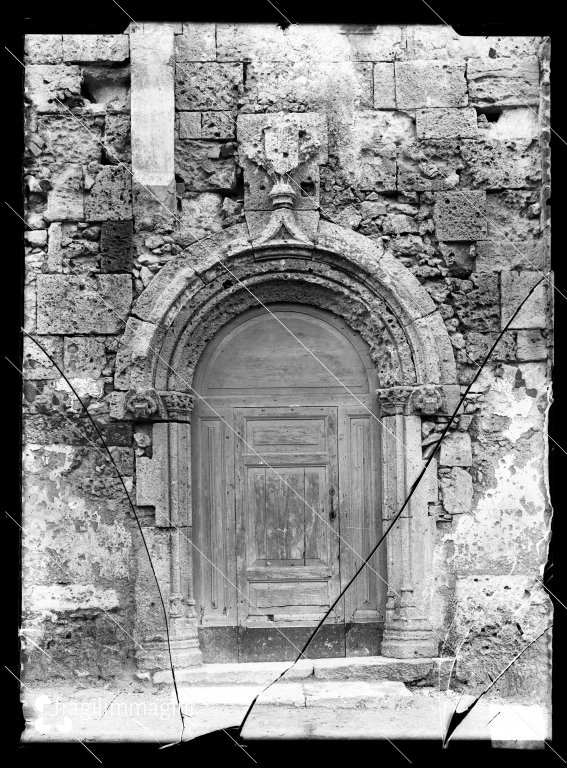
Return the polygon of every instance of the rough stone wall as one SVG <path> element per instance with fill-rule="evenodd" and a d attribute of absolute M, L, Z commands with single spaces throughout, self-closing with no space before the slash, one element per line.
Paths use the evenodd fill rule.
<path fill-rule="evenodd" d="M 518 303 L 549 266 L 548 41 L 540 38 L 462 38 L 443 26 L 382 27 L 294 26 L 175 23 L 175 146 L 177 221 L 152 206 L 132 224 L 130 175 L 117 161 L 128 163 L 128 35 L 27 38 L 27 140 L 26 173 L 31 231 L 26 236 L 26 329 L 40 334 L 103 425 L 127 478 L 132 478 L 132 438 L 129 424 L 108 420 L 115 347 L 131 304 L 162 266 L 194 241 L 244 220 L 244 212 L 269 209 L 268 198 L 248 183 L 249 159 L 240 151 L 242 115 L 279 112 L 320 114 L 328 121 L 328 154 L 298 182 L 303 190 L 298 207 L 370 237 L 412 271 L 437 304 L 454 346 L 460 384 L 465 386 Z M 458 678 L 472 686 L 497 673 L 547 622 L 550 606 L 539 581 L 546 558 L 550 513 L 546 484 L 545 420 L 550 397 L 551 297 L 549 282 L 543 282 L 507 332 L 440 455 L 435 614 L 442 655 L 459 651 Z M 64 383 L 30 344 L 26 344 L 26 431 L 25 582 L 30 622 L 65 662 L 76 647 L 78 657 L 92 628 L 104 625 L 112 655 L 95 650 L 76 659 L 84 673 L 107 675 L 116 672 L 107 659 L 131 660 L 131 643 L 101 609 L 109 607 L 127 628 L 131 622 L 133 525 L 123 495 L 112 474 L 103 470 L 97 441 Z M 502 681 L 501 690 L 532 695 L 545 691 L 549 640 L 546 636 Z M 424 447 L 433 443 L 442 423 L 424 422 Z M 84 125 L 80 125 L 55 99 L 60 99 Z M 57 557 L 66 565 L 67 575 L 58 570 Z M 42 665 L 36 652 L 33 670 Z"/>

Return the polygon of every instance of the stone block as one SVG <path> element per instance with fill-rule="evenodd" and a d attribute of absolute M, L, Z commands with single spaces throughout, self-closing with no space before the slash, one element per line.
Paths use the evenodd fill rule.
<path fill-rule="evenodd" d="M 440 108 L 436 109 L 421 109 L 416 111 L 416 126 L 418 139 L 430 139 L 472 138 L 476 137 L 478 132 L 476 111 L 472 108 L 450 109 Z"/>
<path fill-rule="evenodd" d="M 445 511 L 452 515 L 470 513 L 472 508 L 473 489 L 472 478 L 470 474 L 465 470 L 458 467 L 453 467 L 448 473 L 440 475 L 440 488 L 442 504 Z"/>
<path fill-rule="evenodd" d="M 129 164 L 131 159 L 130 124 L 130 114 L 111 113 L 106 115 L 104 132 L 103 145 L 104 156 L 107 163 L 112 164 L 124 163 Z"/>
<path fill-rule="evenodd" d="M 121 220 L 132 219 L 132 195 L 131 174 L 128 169 L 121 166 L 103 166 L 97 173 L 92 186 L 84 201 L 86 219 L 90 221 Z"/>
<path fill-rule="evenodd" d="M 243 65 L 239 63 L 192 63 L 176 67 L 175 76 L 175 102 L 178 110 L 226 110 L 235 109 L 241 96 L 243 81 Z"/>
<path fill-rule="evenodd" d="M 485 238 L 487 231 L 487 221 L 485 212 L 486 200 L 486 193 L 482 191 L 475 191 L 468 189 L 460 191 L 446 191 L 437 193 L 434 209 L 435 232 L 439 240 L 448 241 L 471 241 Z"/>
<path fill-rule="evenodd" d="M 498 105 L 537 105 L 539 101 L 539 62 L 537 56 L 529 56 L 521 58 L 494 58 L 473 60 L 469 62 L 467 69 L 470 102 L 472 106 L 483 107 Z"/>
<path fill-rule="evenodd" d="M 47 34 L 29 34 L 25 36 L 24 52 L 25 50 L 25 61 L 26 65 L 33 64 L 57 64 L 63 62 L 63 39 L 62 35 Z"/>
<path fill-rule="evenodd" d="M 189 235 L 197 240 L 214 231 L 219 231 L 222 227 L 223 196 L 219 193 L 207 192 L 201 192 L 192 197 L 182 197 L 181 202 L 181 209 L 178 213 L 178 222 L 181 233 L 185 236 Z"/>
<path fill-rule="evenodd" d="M 397 150 L 397 188 L 402 191 L 421 192 L 433 190 L 448 189 L 452 190 L 459 182 L 459 173 L 463 166 L 463 162 L 460 153 L 460 141 L 445 139 L 402 143 Z"/>
<path fill-rule="evenodd" d="M 212 62 L 216 61 L 216 25 L 213 23 L 199 22 L 183 22 L 183 34 L 175 36 L 175 56 L 176 66 L 188 62 Z"/>
<path fill-rule="evenodd" d="M 486 189 L 525 188 L 532 188 L 540 184 L 542 180 L 541 155 L 538 144 L 530 139 L 526 140 L 519 139 L 502 141 L 481 138 L 477 141 L 467 140 L 462 142 L 461 151 L 464 164 L 464 171 L 461 175 L 461 180 L 466 186 Z"/>
<path fill-rule="evenodd" d="M 60 373 L 34 341 L 24 335 L 23 342 L 23 370 L 24 378 L 32 381 L 50 379 L 60 379 Z M 60 367 L 63 367 L 63 340 L 58 337 L 51 337 L 47 336 L 39 339 L 39 342 L 54 359 Z"/>
<path fill-rule="evenodd" d="M 66 108 L 82 106 L 85 98 L 81 95 L 82 75 L 80 67 L 74 65 L 60 64 L 28 64 L 25 70 L 25 97 L 40 112 L 67 112 Z"/>
<path fill-rule="evenodd" d="M 548 267 L 549 257 L 547 245 L 543 237 L 536 240 L 515 242 L 502 237 L 501 239 L 487 240 L 481 240 L 476 243 L 476 257 L 475 268 L 477 272 L 504 271 L 521 268 L 525 269 L 544 270 Z"/>
<path fill-rule="evenodd" d="M 236 184 L 236 165 L 233 157 L 221 158 L 221 145 L 201 141 L 180 139 L 176 142 L 175 163 L 175 171 L 178 177 L 182 178 L 186 189 L 190 191 L 232 191 Z"/>
<path fill-rule="evenodd" d="M 236 136 L 236 113 L 228 112 L 222 112 L 208 111 L 202 113 L 201 136 L 204 139 L 233 140 Z"/>
<path fill-rule="evenodd" d="M 202 135 L 202 125 L 201 127 L 202 116 L 202 112 L 178 112 L 178 134 L 180 139 L 201 139 Z"/>
<path fill-rule="evenodd" d="M 64 371 L 69 378 L 90 379 L 97 379 L 103 375 L 103 371 L 107 368 L 107 362 L 106 349 L 108 341 L 94 337 L 82 336 L 65 336 L 64 341 Z"/>
<path fill-rule="evenodd" d="M 130 272 L 132 268 L 133 250 L 133 223 L 131 219 L 124 221 L 107 221 L 102 223 L 100 248 L 101 256 L 101 271 L 106 272 Z"/>
<path fill-rule="evenodd" d="M 496 241 L 509 241 L 513 242 L 522 241 L 526 247 L 524 251 L 526 254 L 536 246 L 536 242 L 542 239 L 540 215 L 537 209 L 539 202 L 539 190 L 520 190 L 510 189 L 498 191 L 487 190 L 486 197 L 487 234 L 486 239 Z"/>
<path fill-rule="evenodd" d="M 503 328 L 532 287 L 543 278 L 542 282 L 524 305 L 510 326 L 511 329 L 545 329 L 549 323 L 547 308 L 547 293 L 550 288 L 549 278 L 545 279 L 541 273 L 525 270 L 523 271 L 510 271 L 501 273 L 501 299 L 502 303 L 501 324 Z"/>
<path fill-rule="evenodd" d="M 420 61 L 395 62 L 396 96 L 397 108 L 406 109 L 436 107 L 463 107 L 468 105 L 467 87 L 464 65 L 442 62 Z"/>
<path fill-rule="evenodd" d="M 548 355 L 548 351 L 547 340 L 544 334 L 541 330 L 521 330 L 516 333 L 517 347 L 516 356 L 518 360 L 525 361 L 538 361 L 547 359 Z"/>
<path fill-rule="evenodd" d="M 129 57 L 129 35 L 125 34 L 109 35 L 75 34 L 63 36 L 63 57 L 66 62 L 84 62 L 105 64 L 126 61 Z"/>
<path fill-rule="evenodd" d="M 373 105 L 375 109 L 396 109 L 396 95 L 394 63 L 383 63 L 377 62 L 373 68 Z"/>
<path fill-rule="evenodd" d="M 399 56 L 403 48 L 402 29 L 399 25 L 386 25 L 382 26 L 368 25 L 366 29 L 359 25 L 354 29 L 346 27 L 344 32 L 350 47 L 350 58 L 360 61 L 383 62 L 392 62 Z"/>
<path fill-rule="evenodd" d="M 411 658 L 405 659 L 392 659 L 382 656 L 335 658 L 317 659 L 312 662 L 315 680 L 386 681 L 402 682 L 407 683 L 427 678 L 442 660 L 438 659 Z"/>
<path fill-rule="evenodd" d="M 451 299 L 456 316 L 466 331 L 477 331 L 483 333 L 496 332 L 499 327 L 500 300 L 498 275 L 486 273 L 474 276 L 474 282 L 470 280 L 455 281 L 456 285 L 452 288 Z"/>
<path fill-rule="evenodd" d="M 70 221 L 84 221 L 83 170 L 81 165 L 67 164 L 51 178 L 52 188 L 48 195 L 47 207 L 43 215 L 48 222 L 72 220 Z"/>
<path fill-rule="evenodd" d="M 132 298 L 132 281 L 129 275 L 101 275 L 91 280 L 68 275 L 39 275 L 37 280 L 38 301 L 37 305 L 38 319 L 37 328 L 39 334 L 115 334 L 121 332 L 129 312 Z"/>
<path fill-rule="evenodd" d="M 451 466 L 470 467 L 472 464 L 472 453 L 470 436 L 466 433 L 462 432 L 454 432 L 448 434 L 441 443 L 439 463 L 440 466 Z"/>
<path fill-rule="evenodd" d="M 105 119 L 101 116 L 94 117 L 82 116 L 78 120 L 68 114 L 39 116 L 37 123 L 37 133 L 46 144 L 42 154 L 42 162 L 48 162 L 57 166 L 70 163 L 87 164 L 93 161 L 100 162 L 102 151 L 101 140 Z"/>
<path fill-rule="evenodd" d="M 275 63 L 255 62 L 248 66 L 246 83 L 244 88 L 243 111 L 249 112 L 274 111 L 298 112 L 309 111 L 326 111 L 330 113 L 350 109 L 373 108 L 373 87 L 372 64 L 364 62 L 338 62 L 334 63 L 299 59 L 290 63 L 285 67 Z"/>

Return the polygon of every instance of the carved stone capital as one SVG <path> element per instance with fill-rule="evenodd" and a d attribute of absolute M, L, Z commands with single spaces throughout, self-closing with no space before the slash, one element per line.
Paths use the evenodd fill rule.
<path fill-rule="evenodd" d="M 424 416 L 430 416 L 446 412 L 446 400 L 442 386 L 434 385 L 422 385 L 414 391 L 410 399 L 409 408 L 412 413 Z"/>
<path fill-rule="evenodd" d="M 187 393 L 173 392 L 164 392 L 161 396 L 167 412 L 168 419 L 174 421 L 190 422 L 191 418 L 191 413 L 194 406 L 195 398 L 191 395 Z"/>
<path fill-rule="evenodd" d="M 399 386 L 395 386 L 376 390 L 376 395 L 380 405 L 381 415 L 386 416 L 397 415 L 405 413 L 407 404 L 413 391 L 411 387 Z"/>
<path fill-rule="evenodd" d="M 124 409 L 133 415 L 134 420 L 139 421 L 146 421 L 152 418 L 163 414 L 163 405 L 156 390 L 152 388 L 145 389 L 139 388 L 128 390 L 125 399 Z"/>

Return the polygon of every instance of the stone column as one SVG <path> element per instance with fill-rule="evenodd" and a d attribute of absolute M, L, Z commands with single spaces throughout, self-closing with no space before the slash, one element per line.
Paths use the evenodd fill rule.
<path fill-rule="evenodd" d="M 136 465 L 136 485 L 137 503 L 144 507 L 153 507 L 155 515 L 153 528 L 148 528 L 148 536 L 155 541 L 156 569 L 162 593 L 168 606 L 168 626 L 173 661 L 176 666 L 184 667 L 202 663 L 202 655 L 199 646 L 192 573 L 193 564 L 192 547 L 191 476 L 191 413 L 194 399 L 186 393 L 169 392 L 158 394 L 153 389 L 146 392 L 134 391 L 126 396 L 126 407 L 138 421 L 164 419 L 151 425 L 152 437 L 151 455 L 137 457 Z M 149 622 L 150 636 L 141 633 L 141 642 L 144 652 L 137 654 L 140 669 L 169 668 L 169 657 L 167 642 L 163 637 L 163 631 L 159 632 L 160 639 L 156 639 L 156 627 L 160 622 Z M 147 601 L 142 594 L 137 602 L 137 609 L 142 615 L 148 612 Z M 148 405 L 144 410 L 144 400 Z"/>
<path fill-rule="evenodd" d="M 382 655 L 396 658 L 429 657 L 437 655 L 437 646 L 430 620 L 432 578 L 431 573 L 431 561 L 433 550 L 434 519 L 429 516 L 428 504 L 432 493 L 431 477 L 436 478 L 436 469 L 433 464 L 401 515 L 393 525 L 386 540 L 388 571 L 387 576 L 388 594 L 384 635 L 382 645 Z M 392 387 L 378 390 L 382 428 L 383 528 L 388 528 L 404 503 L 414 481 L 423 467 L 421 443 L 421 417 L 412 412 L 417 390 L 411 387 Z"/>

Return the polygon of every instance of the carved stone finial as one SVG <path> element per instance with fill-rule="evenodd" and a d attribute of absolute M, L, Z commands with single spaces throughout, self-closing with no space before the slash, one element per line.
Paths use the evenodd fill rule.
<path fill-rule="evenodd" d="M 125 400 L 125 410 L 133 414 L 135 420 L 147 420 L 153 415 L 160 412 L 161 408 L 160 398 L 155 389 L 151 388 L 148 389 L 136 388 L 128 391 Z"/>
<path fill-rule="evenodd" d="M 275 209 L 287 208 L 290 209 L 292 208 L 296 193 L 289 181 L 280 177 L 276 181 L 269 195 L 272 201 L 273 207 Z"/>
<path fill-rule="evenodd" d="M 165 392 L 161 396 L 167 411 L 167 418 L 173 421 L 178 421 L 189 422 L 191 417 L 191 412 L 193 408 L 195 400 L 193 396 L 187 393 L 173 392 Z"/>
<path fill-rule="evenodd" d="M 379 401 L 381 413 L 384 416 L 396 415 L 403 414 L 412 391 L 411 387 L 397 386 L 376 390 L 376 395 Z"/>
<path fill-rule="evenodd" d="M 412 410 L 416 413 L 423 415 L 430 416 L 445 411 L 445 398 L 442 386 L 432 385 L 424 385 L 415 391 L 412 396 L 410 405 Z"/>

